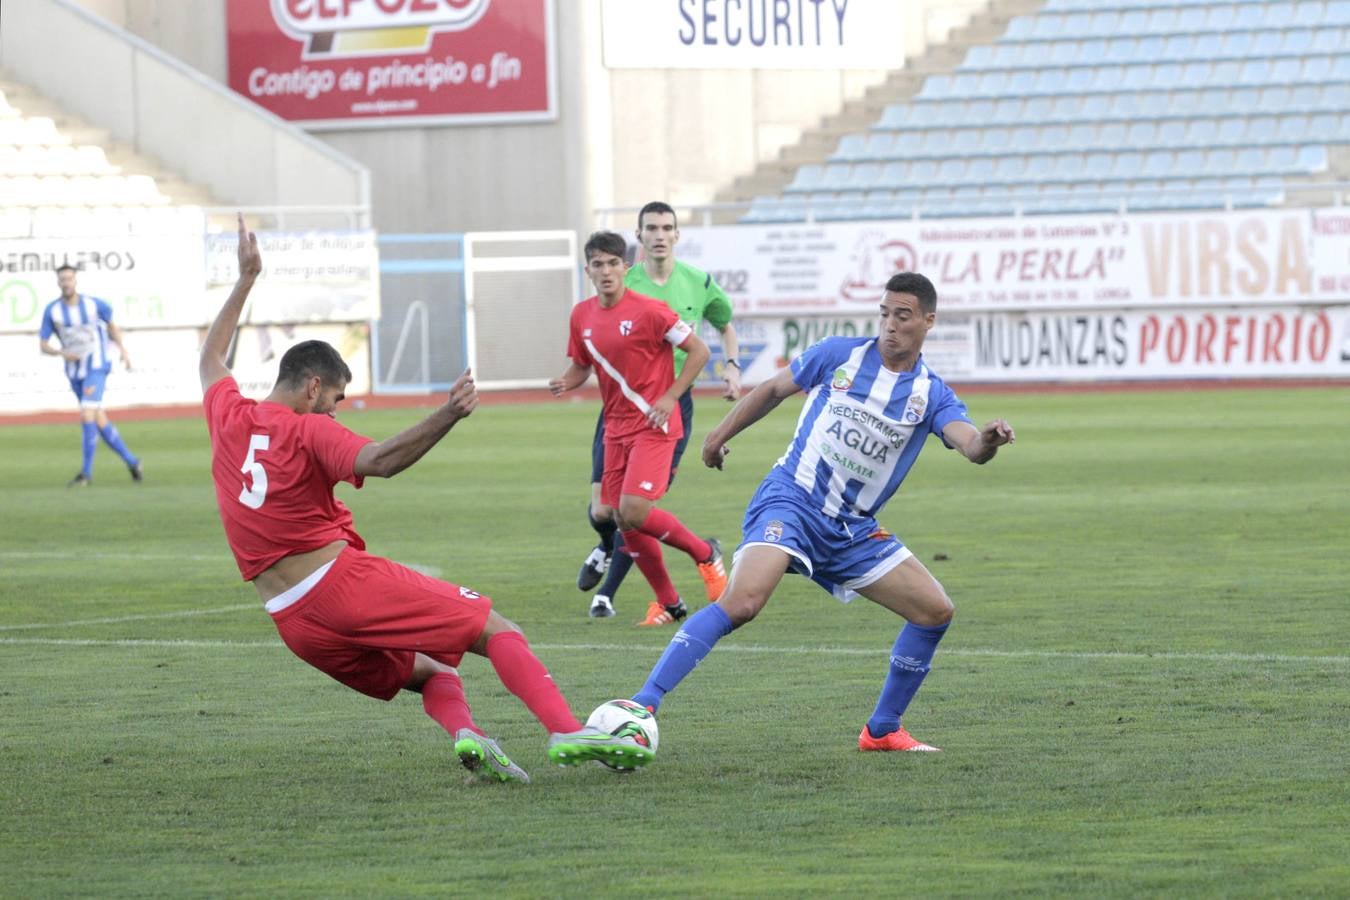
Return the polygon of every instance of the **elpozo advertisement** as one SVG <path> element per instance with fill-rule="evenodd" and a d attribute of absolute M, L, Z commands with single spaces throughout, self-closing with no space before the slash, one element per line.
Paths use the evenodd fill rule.
<path fill-rule="evenodd" d="M 312 128 L 388 127 L 392 124 L 460 124 L 553 120 L 556 116 L 554 0 L 227 0 L 229 87 L 284 119 Z"/>
<path fill-rule="evenodd" d="M 732 299 L 740 316 L 864 312 L 874 307 L 890 274 L 907 270 L 923 272 L 936 284 L 942 310 L 982 311 L 1069 308 L 1212 306 L 1231 304 L 1333 303 L 1350 301 L 1350 211 L 1291 209 L 1284 210 L 1174 214 L 745 225 L 682 229 L 680 257 L 712 273 Z"/>

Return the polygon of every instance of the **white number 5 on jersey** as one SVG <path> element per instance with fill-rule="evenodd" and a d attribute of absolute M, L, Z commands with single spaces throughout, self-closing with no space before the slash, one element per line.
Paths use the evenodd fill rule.
<path fill-rule="evenodd" d="M 255 452 L 262 450 L 267 450 L 269 446 L 269 436 L 265 434 L 253 434 L 250 438 L 249 450 L 240 471 L 251 476 L 252 488 L 244 487 L 238 498 L 243 505 L 252 509 L 258 509 L 263 505 L 268 487 L 267 473 L 261 463 L 255 459 Z"/>

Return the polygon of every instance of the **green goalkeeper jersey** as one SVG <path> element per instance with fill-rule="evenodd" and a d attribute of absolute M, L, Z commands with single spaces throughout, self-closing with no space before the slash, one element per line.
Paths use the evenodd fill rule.
<path fill-rule="evenodd" d="M 673 271 L 664 285 L 659 285 L 651 280 L 643 264 L 639 262 L 629 268 L 625 276 L 625 285 L 636 292 L 665 302 L 686 322 L 696 329 L 702 320 L 706 320 L 720 332 L 732 320 L 732 306 L 728 297 L 708 273 L 677 259 Z M 678 379 L 688 353 L 677 348 L 674 352 L 675 375 Z"/>

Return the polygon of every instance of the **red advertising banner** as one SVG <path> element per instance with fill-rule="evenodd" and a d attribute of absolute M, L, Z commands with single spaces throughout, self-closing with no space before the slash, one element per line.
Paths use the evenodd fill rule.
<path fill-rule="evenodd" d="M 229 83 L 233 90 L 285 119 L 310 128 L 385 127 L 416 124 L 473 124 L 487 122 L 552 120 L 556 116 L 553 0 L 227 0 Z"/>

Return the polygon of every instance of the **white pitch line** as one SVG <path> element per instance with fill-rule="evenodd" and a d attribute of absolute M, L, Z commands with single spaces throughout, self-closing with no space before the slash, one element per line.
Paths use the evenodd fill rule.
<path fill-rule="evenodd" d="M 1016 659 L 1118 660 L 1125 661 L 1176 661 L 1309 664 L 1341 666 L 1350 665 L 1350 656 L 1310 656 L 1263 654 L 1165 652 L 1154 653 L 1105 651 L 1101 652 L 1053 651 L 1024 650 L 1008 651 L 985 648 L 955 648 L 938 652 L 939 663 L 943 657 L 986 657 Z M 244 641 L 169 639 L 0 638 L 0 645 L 111 647 L 179 647 L 228 649 L 249 648 L 281 648 L 281 641 Z M 885 657 L 885 648 L 811 647 L 777 647 L 761 645 L 730 644 L 718 648 L 720 653 L 847 656 Z M 537 650 L 563 652 L 618 651 L 632 652 L 635 648 L 627 644 L 558 644 L 540 643 L 531 645 Z"/>
<path fill-rule="evenodd" d="M 136 621 L 204 616 L 231 613 L 243 610 L 261 610 L 261 602 L 250 603 L 200 609 L 148 614 L 131 614 L 113 617 L 104 617 L 48 623 L 31 623 L 11 625 L 0 625 L 0 631 L 13 631 L 61 628 L 94 625 L 115 624 Z"/>
<path fill-rule="evenodd" d="M 207 554 L 203 555 L 174 553 L 152 554 L 139 553 L 135 554 L 104 552 L 32 551 L 0 551 L 0 560 L 9 559 L 57 560 L 66 559 L 77 561 L 86 560 L 108 560 L 134 562 L 159 561 L 222 561 L 228 557 L 221 554 Z"/>

